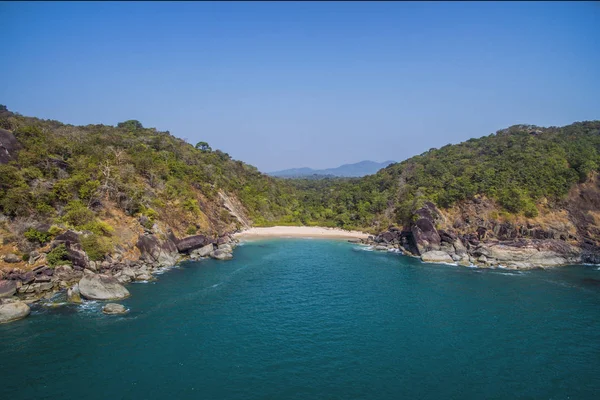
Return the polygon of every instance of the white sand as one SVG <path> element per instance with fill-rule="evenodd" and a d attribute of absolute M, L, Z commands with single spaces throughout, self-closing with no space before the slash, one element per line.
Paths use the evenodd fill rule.
<path fill-rule="evenodd" d="M 349 231 L 337 228 L 314 227 L 300 226 L 276 226 L 274 227 L 261 227 L 251 228 L 240 233 L 236 233 L 234 236 L 238 238 L 248 239 L 255 238 L 282 237 L 301 237 L 324 238 L 367 238 L 369 234 L 358 231 Z"/>

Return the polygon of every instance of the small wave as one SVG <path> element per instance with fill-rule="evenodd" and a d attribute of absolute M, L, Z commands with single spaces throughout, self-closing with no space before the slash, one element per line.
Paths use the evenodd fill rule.
<path fill-rule="evenodd" d="M 84 312 L 97 311 L 102 305 L 99 301 L 93 300 L 86 300 L 81 303 L 78 307 L 79 310 Z"/>
<path fill-rule="evenodd" d="M 372 246 L 355 246 L 354 245 L 353 250 L 360 251 L 370 251 L 368 252 L 374 251 L 374 247 Z"/>
<path fill-rule="evenodd" d="M 218 283 L 213 285 L 210 287 L 215 288 L 221 285 L 223 283 Z"/>

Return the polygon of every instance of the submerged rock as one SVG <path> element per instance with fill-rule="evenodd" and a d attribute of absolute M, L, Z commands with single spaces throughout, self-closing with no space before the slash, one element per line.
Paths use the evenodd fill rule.
<path fill-rule="evenodd" d="M 0 323 L 5 323 L 15 321 L 27 317 L 30 313 L 30 307 L 26 304 L 19 300 L 9 299 L 0 300 Z"/>
<path fill-rule="evenodd" d="M 79 289 L 82 296 L 87 299 L 96 300 L 103 300 L 122 299 L 127 297 L 130 295 L 129 291 L 114 278 L 108 275 L 94 274 L 87 274 L 79 281 Z"/>
<path fill-rule="evenodd" d="M 118 314 L 122 314 L 127 313 L 127 310 L 123 305 L 114 303 L 108 303 L 103 307 L 102 312 L 105 314 L 111 315 Z"/>

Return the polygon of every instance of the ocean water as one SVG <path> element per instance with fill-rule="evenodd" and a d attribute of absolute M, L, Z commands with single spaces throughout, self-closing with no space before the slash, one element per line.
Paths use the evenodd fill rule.
<path fill-rule="evenodd" d="M 157 282 L 128 285 L 133 296 L 121 302 L 131 310 L 126 316 L 104 316 L 100 311 L 102 303 L 59 307 L 35 306 L 30 318 L 0 326 L 0 399 L 380 399 L 600 399 L 600 287 L 598 266 L 575 266 L 549 271 L 512 272 L 426 264 L 400 255 L 365 251 L 362 247 L 339 241 L 300 239 L 281 239 L 246 243 L 235 250 L 235 259 L 224 263 L 211 260 L 185 264 L 162 274 Z"/>

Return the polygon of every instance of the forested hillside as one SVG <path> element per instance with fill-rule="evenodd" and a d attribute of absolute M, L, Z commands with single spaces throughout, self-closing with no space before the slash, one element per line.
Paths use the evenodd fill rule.
<path fill-rule="evenodd" d="M 0 111 L 2 146 L 0 153 L 0 201 L 1 227 L 4 245 L 17 244 L 23 253 L 47 242 L 55 235 L 68 229 L 89 232 L 84 246 L 98 258 L 115 247 L 134 240 L 144 229 L 165 232 L 168 228 L 180 236 L 196 234 L 218 235 L 251 225 L 300 224 L 355 228 L 377 232 L 391 225 L 407 225 L 414 219 L 414 212 L 428 200 L 441 209 L 452 209 L 473 200 L 485 200 L 495 212 L 488 217 L 499 219 L 515 218 L 534 219 L 539 215 L 566 209 L 565 199 L 573 188 L 586 182 L 594 188 L 598 185 L 592 178 L 600 166 L 600 121 L 580 122 L 568 126 L 545 128 L 517 125 L 485 137 L 431 150 L 362 178 L 284 180 L 263 175 L 254 167 L 233 159 L 223 151 L 211 149 L 208 143 L 201 142 L 194 146 L 165 132 L 145 127 L 136 120 L 125 121 L 116 126 L 98 125 L 76 126 L 13 114 L 4 107 Z M 598 226 L 593 215 L 584 218 L 588 225 Z"/>
<path fill-rule="evenodd" d="M 600 163 L 600 121 L 574 123 L 564 127 L 541 128 L 533 126 L 517 125 L 482 138 L 469 140 L 463 143 L 430 150 L 422 154 L 380 170 L 377 174 L 358 179 L 313 181 L 309 180 L 291 181 L 298 189 L 303 209 L 302 220 L 326 222 L 339 226 L 358 228 L 389 224 L 405 224 L 410 222 L 414 211 L 429 200 L 441 208 L 448 208 L 462 201 L 483 196 L 497 202 L 499 214 L 519 215 L 531 218 L 536 217 L 541 209 L 554 209 L 563 207 L 562 202 L 575 184 L 585 182 L 593 171 L 598 171 Z"/>
<path fill-rule="evenodd" d="M 128 230 L 131 237 L 137 230 L 129 226 L 140 220 L 139 228 L 150 229 L 158 222 L 157 228 L 171 228 L 177 234 L 182 236 L 196 233 L 215 234 L 234 230 L 246 224 L 276 221 L 289 214 L 288 206 L 294 203 L 292 188 L 258 172 L 256 168 L 231 158 L 227 153 L 212 149 L 205 142 L 194 146 L 165 132 L 143 127 L 139 121 L 129 120 L 115 126 L 99 125 L 76 126 L 13 114 L 4 107 L 0 111 L 0 128 L 3 134 L 0 171 L 0 213 L 3 217 L 3 243 L 20 242 L 23 249 L 48 242 L 53 235 L 69 228 L 93 232 L 87 242 L 88 250 L 96 248 L 106 251 L 125 240 L 122 230 Z M 33 246 L 23 246 L 23 237 L 27 238 Z"/>

